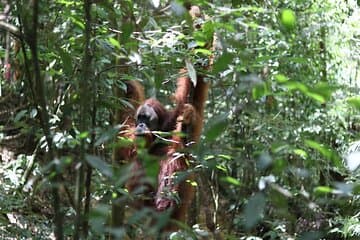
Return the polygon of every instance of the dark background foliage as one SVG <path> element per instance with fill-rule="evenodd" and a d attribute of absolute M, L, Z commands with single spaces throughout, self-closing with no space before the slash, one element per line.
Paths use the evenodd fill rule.
<path fill-rule="evenodd" d="M 320 239 L 356 239 L 360 236 L 359 207 L 359 176 L 356 170 L 360 161 L 359 144 L 360 115 L 359 78 L 360 7 L 355 0 L 267 1 L 190 1 L 199 6 L 205 16 L 200 30 L 194 29 L 193 24 L 182 3 L 175 1 L 79 1 L 59 0 L 51 1 L 1 0 L 2 9 L 0 19 L 0 60 L 1 66 L 0 89 L 0 146 L 1 154 L 0 177 L 0 238 L 31 238 L 44 239 L 65 237 L 103 239 L 110 234 L 120 239 L 130 234 L 148 237 L 158 235 L 157 226 L 152 224 L 149 216 L 153 214 L 146 209 L 125 214 L 125 224 L 120 228 L 113 228 L 109 225 L 112 201 L 116 192 L 128 197 L 122 186 L 127 176 L 127 164 L 119 169 L 112 168 L 112 152 L 119 123 L 114 121 L 114 113 L 130 103 L 118 95 L 118 89 L 125 89 L 124 80 L 141 80 L 148 97 L 154 96 L 171 106 L 170 97 L 174 89 L 179 69 L 184 67 L 186 62 L 197 68 L 207 62 L 208 56 L 214 54 L 215 60 L 212 70 L 205 73 L 211 86 L 206 109 L 205 125 L 202 139 L 193 152 L 194 158 L 193 169 L 197 174 L 197 195 L 190 219 L 191 226 L 172 236 L 172 239 L 256 239 Z M 211 53 L 206 43 L 216 34 L 215 51 Z M 159 214 L 157 224 L 166 217 Z M 150 170 L 157 167 L 153 163 L 148 166 Z"/>

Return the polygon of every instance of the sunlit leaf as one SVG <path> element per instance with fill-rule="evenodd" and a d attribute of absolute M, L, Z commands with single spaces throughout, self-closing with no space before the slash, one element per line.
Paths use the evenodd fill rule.
<path fill-rule="evenodd" d="M 339 155 L 328 147 L 324 146 L 324 145 L 312 140 L 305 140 L 305 144 L 310 147 L 318 151 L 324 157 L 332 161 L 335 166 L 337 167 L 341 167 L 342 165 Z"/>
<path fill-rule="evenodd" d="M 228 176 L 224 177 L 223 177 L 220 179 L 224 182 L 231 184 L 231 185 L 240 186 L 240 181 L 232 177 Z"/>
<path fill-rule="evenodd" d="M 108 40 L 110 44 L 118 49 L 122 48 L 121 47 L 120 44 L 118 40 L 112 37 L 111 36 Z"/>
<path fill-rule="evenodd" d="M 325 194 L 332 193 L 333 189 L 331 187 L 327 186 L 319 186 L 315 188 L 314 191 L 315 193 L 320 194 Z"/>
<path fill-rule="evenodd" d="M 313 92 L 307 91 L 305 93 L 306 95 L 320 103 L 325 103 L 325 98 L 323 96 Z"/>
<path fill-rule="evenodd" d="M 257 100 L 266 95 L 269 93 L 267 88 L 266 83 L 261 83 L 263 84 L 256 84 L 252 89 L 252 95 L 253 99 Z"/>
<path fill-rule="evenodd" d="M 295 154 L 302 157 L 302 158 L 306 159 L 308 156 L 307 152 L 301 149 L 295 149 L 293 150 L 294 154 Z"/>
<path fill-rule="evenodd" d="M 357 96 L 349 98 L 348 97 L 347 101 L 351 106 L 357 108 L 355 109 L 360 110 L 360 96 Z"/>
<path fill-rule="evenodd" d="M 88 137 L 89 136 L 89 132 L 85 131 L 85 132 L 80 133 L 78 137 L 80 138 L 78 139 L 84 139 Z"/>
<path fill-rule="evenodd" d="M 274 142 L 271 147 L 271 151 L 274 153 L 282 153 L 287 152 L 290 148 L 289 144 L 282 142 Z"/>
<path fill-rule="evenodd" d="M 294 28 L 296 24 L 296 17 L 295 12 L 289 9 L 285 9 L 281 11 L 281 14 L 280 19 L 282 24 L 286 29 L 290 30 Z"/>
<path fill-rule="evenodd" d="M 332 85 L 331 85 L 328 83 L 327 83 L 322 82 L 318 83 L 313 87 L 311 89 L 312 92 L 320 95 L 324 98 L 325 101 L 331 100 L 330 99 L 333 93 L 337 88 Z"/>
<path fill-rule="evenodd" d="M 229 161 L 232 160 L 232 156 L 230 155 L 220 154 L 216 156 L 218 157 L 225 160 Z"/>
<path fill-rule="evenodd" d="M 202 32 L 204 35 L 207 43 L 209 43 L 209 41 L 212 41 L 214 36 L 215 29 L 215 25 L 213 21 L 207 21 L 206 23 L 205 21 L 205 25 L 204 23 L 202 27 Z"/>
<path fill-rule="evenodd" d="M 198 53 L 199 53 L 209 56 L 212 54 L 212 51 L 211 51 L 207 49 L 202 48 L 198 48 L 193 51 L 197 54 Z"/>
<path fill-rule="evenodd" d="M 227 173 L 227 170 L 225 166 L 221 165 L 217 164 L 219 165 L 216 165 L 216 168 L 221 171 L 225 173 Z"/>
<path fill-rule="evenodd" d="M 281 74 L 277 74 L 275 77 L 276 81 L 280 83 L 283 83 L 289 81 L 289 80 L 285 75 Z"/>
<path fill-rule="evenodd" d="M 283 85 L 289 89 L 290 90 L 298 90 L 304 93 L 308 92 L 308 87 L 304 84 L 297 81 L 288 81 L 283 84 Z"/>
<path fill-rule="evenodd" d="M 72 16 L 71 15 L 70 19 L 73 23 L 81 29 L 84 30 L 85 28 L 85 26 L 83 22 L 76 17 Z"/>
<path fill-rule="evenodd" d="M 197 187 L 198 185 L 196 181 L 193 181 L 189 179 L 187 179 L 186 182 L 187 183 L 191 185 L 193 187 Z"/>

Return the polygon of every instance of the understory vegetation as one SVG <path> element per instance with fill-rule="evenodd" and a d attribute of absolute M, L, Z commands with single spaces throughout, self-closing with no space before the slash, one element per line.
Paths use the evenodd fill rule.
<path fill-rule="evenodd" d="M 24 0 L 1 0 L 0 13 L 0 239 L 161 239 L 159 230 L 169 216 L 149 209 L 130 210 L 126 207 L 122 227 L 111 227 L 112 205 L 117 197 L 133 201 L 123 185 L 129 176 L 129 163 L 115 169 L 112 155 L 121 122 L 116 122 L 114 116 L 119 109 L 130 106 L 128 99 L 119 97 L 118 90 L 125 88 L 124 80 L 139 80 L 144 86 L 147 97 L 156 97 L 169 108 L 180 70 L 186 66 L 192 76 L 200 70 L 210 85 L 201 140 L 191 151 L 192 159 L 190 171 L 195 174 L 196 195 L 186 223 L 179 223 L 180 231 L 171 233 L 167 239 L 360 239 L 360 175 L 358 169 L 360 161 L 360 4 L 354 0 L 274 0 L 190 1 L 201 9 L 201 17 L 193 21 L 182 1 L 153 0 L 91 1 L 56 0 L 52 1 Z M 208 71 L 201 69 L 213 56 L 214 62 Z M 154 170 L 157 163 L 153 162 L 146 168 Z M 208 43 L 215 35 L 212 49 Z"/>

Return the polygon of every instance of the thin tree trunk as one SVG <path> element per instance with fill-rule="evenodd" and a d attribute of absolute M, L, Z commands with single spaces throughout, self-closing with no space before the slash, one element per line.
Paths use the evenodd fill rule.
<path fill-rule="evenodd" d="M 92 169 L 92 167 L 88 164 L 86 164 L 86 169 L 85 190 L 85 201 L 84 214 L 85 218 L 83 224 L 83 231 L 85 239 L 86 239 L 88 235 L 89 223 L 88 219 L 90 210 L 91 192 Z M 96 125 L 96 121 L 97 105 L 96 107 L 97 99 L 97 86 L 96 82 L 97 78 L 92 81 L 92 89 L 94 93 L 92 99 L 93 103 L 92 108 L 92 117 L 91 115 L 92 122 L 91 126 L 92 130 L 91 139 L 90 149 L 92 149 L 92 153 L 95 155 L 96 154 L 95 145 L 94 147 L 95 141 L 95 137 L 96 137 L 94 129 L 95 129 Z"/>
<path fill-rule="evenodd" d="M 49 118 L 49 114 L 47 109 L 45 88 L 44 87 L 44 80 L 41 76 L 40 66 L 38 57 L 37 40 L 38 21 L 39 9 L 39 3 L 37 0 L 29 1 L 29 6 L 32 11 L 31 19 L 25 19 L 19 18 L 23 24 L 25 37 L 25 41 L 29 46 L 32 57 L 31 61 L 33 70 L 33 74 L 31 74 L 29 69 L 27 69 L 32 94 L 39 113 L 41 126 L 43 130 L 47 144 L 48 150 L 47 154 L 45 155 L 47 162 L 53 161 L 55 156 L 52 141 L 52 136 L 50 131 Z M 51 181 L 54 213 L 55 233 L 56 239 L 63 240 L 63 215 L 61 211 L 59 191 L 59 175 L 57 172 L 55 165 L 52 170 L 56 174 L 50 179 Z M 23 9 L 22 14 L 25 8 L 20 7 L 19 1 L 17 2 L 19 9 Z M 27 62 L 26 58 L 24 62 Z M 34 82 L 32 79 L 34 76 Z"/>
<path fill-rule="evenodd" d="M 112 207 L 111 220 L 111 228 L 118 228 L 122 227 L 124 223 L 125 207 L 125 201 L 120 199 L 120 196 L 118 196 L 117 199 L 113 199 Z M 127 24 L 134 20 L 132 11 L 126 2 L 121 5 L 123 13 L 121 23 L 123 24 Z M 117 68 L 118 77 L 119 76 L 129 73 L 129 66 L 125 64 L 124 60 L 118 58 L 114 61 L 116 66 L 122 66 Z M 124 157 L 119 155 L 119 151 L 115 148 L 113 151 L 112 160 L 112 164 L 114 168 L 119 167 L 119 159 L 126 160 L 122 158 Z M 117 109 L 114 116 L 113 121 L 117 124 L 121 123 L 123 118 L 125 117 L 121 115 L 125 113 L 121 109 Z M 117 21 L 117 16 L 115 12 L 113 12 L 110 18 L 111 23 L 115 29 L 119 28 Z M 118 98 L 123 98 L 123 93 L 118 87 L 114 87 L 114 95 Z M 117 34 L 117 39 L 123 47 L 125 43 L 121 37 L 120 33 Z M 110 235 L 110 240 L 114 237 Z"/>
<path fill-rule="evenodd" d="M 325 82 L 327 81 L 327 57 L 326 40 L 326 26 L 322 26 L 320 29 L 320 33 L 321 39 L 319 44 L 320 46 L 320 56 L 322 64 L 321 69 L 321 80 Z"/>
<path fill-rule="evenodd" d="M 81 80 L 79 84 L 80 106 L 80 117 L 79 128 L 81 133 L 87 132 L 88 128 L 88 120 L 89 108 L 88 104 L 91 93 L 91 89 L 89 89 L 89 81 L 91 74 L 91 54 L 90 49 L 91 27 L 91 0 L 84 0 L 84 19 L 85 23 L 84 42 L 84 56 L 82 65 L 83 75 Z M 82 210 L 82 201 L 84 189 L 84 179 L 86 162 L 85 159 L 86 147 L 85 138 L 81 139 L 80 151 L 79 168 L 77 169 L 75 202 L 76 206 L 76 214 L 74 236 L 75 240 L 79 239 L 83 229 L 82 230 L 83 222 L 84 218 Z"/>

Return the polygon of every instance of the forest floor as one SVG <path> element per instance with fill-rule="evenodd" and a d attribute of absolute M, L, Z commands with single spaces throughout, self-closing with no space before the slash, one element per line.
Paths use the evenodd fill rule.
<path fill-rule="evenodd" d="M 24 159 L 19 154 L 17 157 L 16 153 L 5 146 L 0 146 L 0 225 L 0 239 L 8 240 L 13 239 L 55 239 L 52 229 L 51 221 L 49 220 L 48 216 L 42 214 L 41 208 L 45 209 L 45 207 L 40 205 L 46 204 L 41 200 L 42 204 L 36 200 L 34 201 L 35 196 L 25 193 L 23 189 L 23 181 L 22 179 L 24 172 L 22 167 L 24 163 Z"/>

